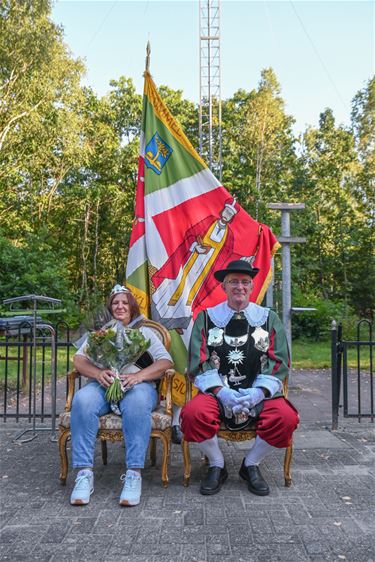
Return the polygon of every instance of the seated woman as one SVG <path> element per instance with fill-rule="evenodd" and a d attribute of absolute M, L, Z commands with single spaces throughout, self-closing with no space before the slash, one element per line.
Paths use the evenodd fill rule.
<path fill-rule="evenodd" d="M 143 326 L 138 304 L 129 289 L 116 284 L 108 298 L 108 308 L 114 319 L 129 327 L 139 328 L 144 337 L 151 341 L 151 345 L 131 369 L 127 368 L 128 375 L 121 375 L 124 385 L 130 387 L 118 404 L 122 419 L 122 429 L 126 445 L 126 473 L 121 478 L 124 482 L 119 504 L 123 506 L 134 506 L 139 504 L 141 495 L 141 470 L 144 466 L 145 458 L 151 434 L 151 414 L 157 404 L 158 395 L 155 381 L 160 378 L 164 371 L 173 365 L 171 357 L 152 330 Z M 79 469 L 70 501 L 71 505 L 81 505 L 88 504 L 94 488 L 93 466 L 95 443 L 100 417 L 111 411 L 110 404 L 105 398 L 106 389 L 111 385 L 113 373 L 108 369 L 97 368 L 86 354 L 86 342 L 84 342 L 73 358 L 74 367 L 83 375 L 92 380 L 76 393 L 73 400 L 71 418 L 72 462 L 74 468 Z"/>

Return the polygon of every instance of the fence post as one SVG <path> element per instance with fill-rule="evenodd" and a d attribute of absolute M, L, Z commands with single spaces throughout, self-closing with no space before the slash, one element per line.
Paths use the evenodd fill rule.
<path fill-rule="evenodd" d="M 332 394 L 332 430 L 337 430 L 338 426 L 338 415 L 339 405 L 338 384 L 337 353 L 337 324 L 335 320 L 333 320 L 331 326 L 331 372 Z"/>

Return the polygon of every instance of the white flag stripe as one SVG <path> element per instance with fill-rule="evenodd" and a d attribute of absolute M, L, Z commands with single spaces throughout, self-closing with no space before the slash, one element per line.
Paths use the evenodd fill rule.
<path fill-rule="evenodd" d="M 151 193 L 145 196 L 145 216 L 152 216 L 173 208 L 178 205 L 193 198 L 211 191 L 221 186 L 221 184 L 208 168 L 188 177 L 177 181 L 177 182 L 157 191 Z"/>
<path fill-rule="evenodd" d="M 147 256 L 150 262 L 157 269 L 161 268 L 169 256 L 153 220 L 152 217 L 160 213 L 174 208 L 178 205 L 222 186 L 208 168 L 187 178 L 182 179 L 168 187 L 148 195 L 145 199 L 145 208 L 146 226 L 145 224 Z"/>
<path fill-rule="evenodd" d="M 145 141 L 144 132 L 142 129 L 140 136 L 140 146 L 139 155 L 144 158 L 145 150 Z"/>
<path fill-rule="evenodd" d="M 127 271 L 126 276 L 128 277 L 140 266 L 146 261 L 147 257 L 145 243 L 145 238 L 146 237 L 142 236 L 134 243 L 130 249 L 128 254 L 127 267 Z"/>
<path fill-rule="evenodd" d="M 147 220 L 146 223 L 146 242 L 147 252 L 148 258 L 151 264 L 159 270 L 165 262 L 169 257 L 162 240 L 157 229 L 153 220 Z M 146 214 L 147 217 L 147 211 Z"/>

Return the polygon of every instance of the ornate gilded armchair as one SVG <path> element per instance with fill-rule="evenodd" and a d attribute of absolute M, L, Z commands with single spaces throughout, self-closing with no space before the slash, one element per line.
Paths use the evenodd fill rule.
<path fill-rule="evenodd" d="M 158 407 L 152 413 L 152 427 L 149 451 L 152 465 L 156 465 L 156 438 L 160 439 L 163 447 L 161 474 L 162 483 L 164 487 L 168 487 L 168 466 L 171 446 L 172 406 L 172 380 L 174 373 L 174 369 L 168 369 L 163 376 L 167 378 L 165 395 L 162 401 L 160 395 Z M 68 394 L 64 412 L 59 415 L 59 434 L 58 443 L 61 463 L 60 478 L 61 484 L 65 486 L 68 470 L 68 459 L 66 445 L 71 436 L 70 425 L 71 406 L 77 382 L 80 377 L 80 373 L 74 370 L 67 375 L 68 383 Z M 124 441 L 121 426 L 121 417 L 110 413 L 101 417 L 97 437 L 101 442 L 103 464 L 107 465 L 107 441 L 116 442 Z M 168 330 L 158 323 L 151 320 L 146 320 L 144 325 L 153 330 L 156 336 L 161 340 L 165 347 L 169 351 L 171 339 Z"/>
<path fill-rule="evenodd" d="M 218 437 L 229 441 L 240 442 L 250 440 L 256 437 L 255 427 L 249 427 L 244 430 L 234 431 L 227 430 L 223 423 L 218 433 Z M 189 447 L 189 443 L 182 439 L 182 447 L 184 467 L 184 486 L 189 486 L 191 470 L 191 464 Z M 285 451 L 284 462 L 284 476 L 285 486 L 287 487 L 291 486 L 292 481 L 290 471 L 293 449 L 293 442 Z M 191 399 L 192 389 L 192 384 L 187 375 L 185 375 L 186 379 L 186 402 Z M 283 393 L 285 397 L 287 397 L 288 391 L 288 378 L 286 378 L 283 383 Z"/>

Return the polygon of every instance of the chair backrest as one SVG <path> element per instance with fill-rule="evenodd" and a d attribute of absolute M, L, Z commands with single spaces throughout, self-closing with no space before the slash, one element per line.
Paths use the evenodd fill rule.
<path fill-rule="evenodd" d="M 143 325 L 151 329 L 154 333 L 160 340 L 163 344 L 165 348 L 169 351 L 171 343 L 171 337 L 169 331 L 163 326 L 159 323 L 155 321 L 148 319 L 143 320 Z"/>

